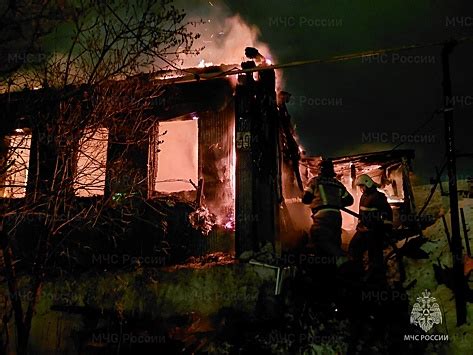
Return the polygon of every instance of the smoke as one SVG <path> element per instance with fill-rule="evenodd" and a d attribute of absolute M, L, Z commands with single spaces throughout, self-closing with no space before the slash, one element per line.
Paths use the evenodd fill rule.
<path fill-rule="evenodd" d="M 243 61 L 247 60 L 244 55 L 244 49 L 247 47 L 254 47 L 258 49 L 260 53 L 268 59 L 273 60 L 268 45 L 257 40 L 260 34 L 257 27 L 247 24 L 238 14 L 227 18 L 219 16 L 213 19 L 208 19 L 202 24 L 197 26 L 197 30 L 201 33 L 201 37 L 195 43 L 195 48 L 204 48 L 198 56 L 185 58 L 185 65 L 192 66 L 196 66 L 203 61 L 216 65 L 225 64 L 239 64 Z"/>
<path fill-rule="evenodd" d="M 197 56 L 194 55 L 182 56 L 182 68 L 188 68 L 202 66 L 219 65 L 224 64 L 228 65 L 234 64 L 239 66 L 241 62 L 249 60 L 245 57 L 244 52 L 246 47 L 255 47 L 268 60 L 273 64 L 277 61 L 272 54 L 268 45 L 260 40 L 261 32 L 257 27 L 248 23 L 238 14 L 233 14 L 226 5 L 215 1 L 198 1 L 190 4 L 187 2 L 182 5 L 187 14 L 187 20 L 193 22 L 197 23 L 195 28 L 191 28 L 192 31 L 201 35 L 194 43 L 194 49 L 198 49 L 203 48 Z M 282 71 L 277 69 L 276 74 L 278 88 L 282 85 Z"/>

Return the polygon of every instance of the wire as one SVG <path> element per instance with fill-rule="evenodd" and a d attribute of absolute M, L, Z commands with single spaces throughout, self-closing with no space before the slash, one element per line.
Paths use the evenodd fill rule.
<path fill-rule="evenodd" d="M 228 70 L 223 72 L 219 72 L 214 75 L 204 76 L 206 75 L 199 74 L 197 79 L 195 74 L 189 75 L 176 78 L 174 82 L 185 81 L 209 80 L 223 77 L 229 75 L 233 75 L 263 71 L 268 70 L 282 69 L 314 64 L 321 64 L 347 61 L 359 58 L 367 58 L 389 53 L 398 52 L 445 45 L 449 43 L 461 43 L 469 41 L 473 41 L 473 36 L 461 37 L 461 38 L 428 43 L 408 45 L 397 47 L 374 50 L 363 51 L 321 59 L 317 59 L 297 61 L 281 64 L 268 65 L 245 69 Z"/>
<path fill-rule="evenodd" d="M 416 129 L 410 134 L 411 136 L 416 134 L 429 123 L 433 120 L 438 113 L 443 112 L 440 110 L 435 110 L 427 120 L 423 123 Z M 390 150 L 393 151 L 399 147 L 400 146 L 406 143 L 407 142 L 401 142 L 399 143 Z"/>
<path fill-rule="evenodd" d="M 438 46 L 444 45 L 451 42 L 458 43 L 469 41 L 473 41 L 473 36 L 469 36 L 456 39 L 420 44 L 408 45 L 383 49 L 364 51 L 321 59 L 317 59 L 302 61 L 297 61 L 284 64 L 269 65 L 264 67 L 260 67 L 247 69 L 243 69 L 233 72 L 232 74 L 248 73 L 256 71 L 276 69 L 281 69 L 305 65 L 312 64 L 334 63 L 335 62 L 346 61 L 359 58 L 370 57 L 395 52 L 406 51 L 416 49 Z"/>

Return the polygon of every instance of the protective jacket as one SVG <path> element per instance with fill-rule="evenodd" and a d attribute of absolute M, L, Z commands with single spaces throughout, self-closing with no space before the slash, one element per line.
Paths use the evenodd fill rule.
<path fill-rule="evenodd" d="M 343 184 L 335 178 L 322 176 L 318 176 L 311 179 L 305 191 L 306 195 L 312 195 L 313 197 L 311 201 L 302 201 L 308 204 L 310 203 L 310 207 L 314 214 L 321 210 L 331 210 L 338 211 L 342 207 L 350 206 L 354 201 L 352 196 L 348 192 Z"/>
<path fill-rule="evenodd" d="M 360 219 L 360 224 L 370 230 L 379 230 L 381 229 L 388 230 L 392 227 L 393 215 L 391 207 L 389 204 L 385 195 L 374 187 L 366 190 L 361 197 L 359 209 Z"/>

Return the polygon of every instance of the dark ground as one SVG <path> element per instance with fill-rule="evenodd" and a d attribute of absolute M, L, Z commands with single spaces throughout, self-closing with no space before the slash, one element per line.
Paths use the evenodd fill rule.
<path fill-rule="evenodd" d="M 403 334 L 413 332 L 406 329 L 409 322 L 408 308 L 409 304 L 404 290 L 398 287 L 389 287 L 385 284 L 355 282 L 349 274 L 349 266 L 346 266 L 344 275 L 338 277 L 338 294 L 329 305 L 319 297 L 324 286 L 317 280 L 302 272 L 285 283 L 281 296 L 273 296 L 273 288 L 262 291 L 255 313 L 251 315 L 241 313 L 233 309 L 223 309 L 212 318 L 202 318 L 195 314 L 164 320 L 160 322 L 128 319 L 124 322 L 118 318 L 110 319 L 103 333 L 166 334 L 159 343 L 131 344 L 108 343 L 105 348 L 92 343 L 85 344 L 82 351 L 86 353 L 102 354 L 115 353 L 125 354 L 148 353 L 172 354 L 176 353 L 193 354 L 369 354 L 421 354 L 425 352 L 424 346 L 418 342 L 413 344 L 403 341 Z M 91 327 L 97 332 L 96 323 Z M 88 340 L 91 336 L 84 335 Z"/>

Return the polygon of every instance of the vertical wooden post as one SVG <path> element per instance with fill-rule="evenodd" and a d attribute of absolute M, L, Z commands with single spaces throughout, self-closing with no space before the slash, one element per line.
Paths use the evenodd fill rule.
<path fill-rule="evenodd" d="M 278 193 L 278 157 L 279 121 L 277 115 L 277 109 L 274 70 L 258 71 L 258 81 L 254 80 L 252 73 L 240 75 L 235 94 L 236 135 L 236 190 L 235 213 L 236 223 L 235 239 L 236 255 L 248 250 L 257 250 L 269 242 L 275 247 L 278 231 L 279 208 Z M 254 62 L 242 63 L 242 67 L 249 68 L 254 67 Z"/>
<path fill-rule="evenodd" d="M 408 160 L 406 157 L 402 157 L 402 171 L 404 190 L 404 197 L 409 207 L 409 209 L 408 213 L 411 214 L 415 214 L 416 212 L 416 208 L 413 190 L 409 175 L 410 169 Z"/>
<path fill-rule="evenodd" d="M 452 41 L 445 44 L 442 51 L 443 82 L 442 82 L 444 98 L 445 136 L 448 174 L 449 180 L 449 192 L 451 220 L 451 243 L 453 266 L 454 289 L 456 306 L 457 326 L 466 323 L 466 305 L 464 271 L 462 245 L 460 233 L 457 184 L 454 127 L 452 100 L 452 92 L 449 63 L 449 57 L 456 43 Z"/>
<path fill-rule="evenodd" d="M 252 122 L 252 116 L 255 103 L 255 84 L 252 73 L 239 75 L 235 95 L 235 136 L 236 152 L 235 177 L 236 181 L 235 214 L 235 247 L 236 255 L 238 256 L 245 251 L 256 249 L 253 220 L 251 217 L 256 215 L 253 201 L 254 179 L 254 166 L 252 150 L 254 128 Z"/>

